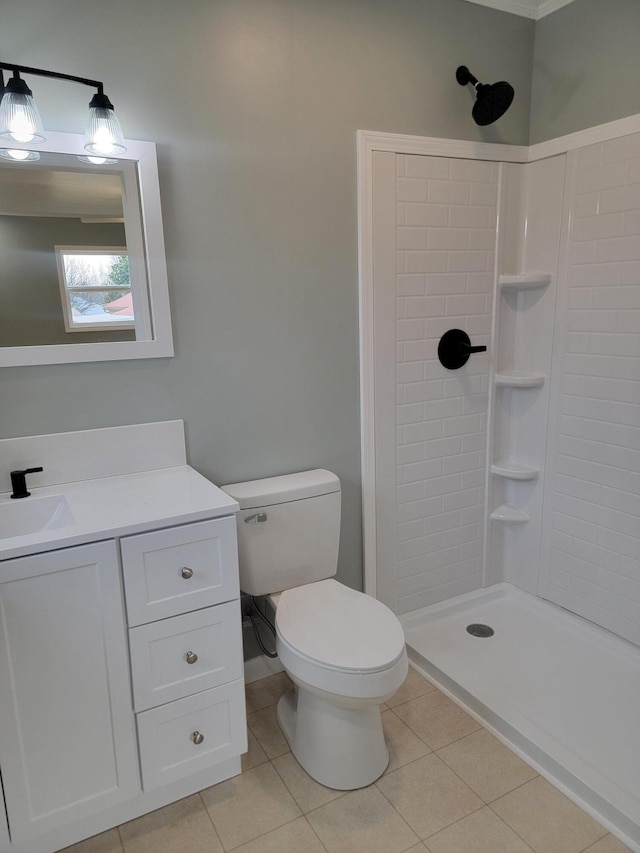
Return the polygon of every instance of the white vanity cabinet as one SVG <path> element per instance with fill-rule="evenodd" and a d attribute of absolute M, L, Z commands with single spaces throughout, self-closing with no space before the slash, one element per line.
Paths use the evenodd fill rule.
<path fill-rule="evenodd" d="M 134 701 L 136 712 L 143 786 L 145 792 L 185 778 L 198 771 L 235 757 L 246 750 L 246 733 L 241 625 L 237 571 L 229 571 L 229 566 L 237 567 L 236 524 L 232 516 L 125 538 L 121 542 L 129 627 Z"/>
<path fill-rule="evenodd" d="M 237 774 L 247 743 L 235 517 L 226 516 L 99 542 L 0 561 L 0 759 L 7 823 L 0 822 L 0 853 L 49 853 Z"/>
<path fill-rule="evenodd" d="M 12 844 L 44 836 L 60 827 L 131 799 L 140 788 L 133 714 L 131 710 L 129 671 L 121 582 L 116 541 L 107 541 L 0 562 L 0 765 Z"/>

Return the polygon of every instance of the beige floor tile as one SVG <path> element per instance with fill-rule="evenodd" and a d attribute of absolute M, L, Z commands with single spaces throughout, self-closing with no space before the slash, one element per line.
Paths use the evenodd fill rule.
<path fill-rule="evenodd" d="M 122 825 L 120 831 L 125 853 L 174 853 L 178 850 L 182 853 L 222 853 L 223 849 L 217 836 L 200 796 L 197 794 L 181 800 Z"/>
<path fill-rule="evenodd" d="M 117 827 L 95 836 L 94 836 L 65 848 L 58 853 L 122 853 L 123 849 Z"/>
<path fill-rule="evenodd" d="M 413 668 L 409 667 L 408 674 L 404 682 L 391 699 L 387 700 L 387 706 L 391 708 L 404 703 L 410 700 L 424 695 L 437 689 L 436 687 Z"/>
<path fill-rule="evenodd" d="M 537 773 L 509 749 L 484 729 L 481 729 L 439 750 L 438 755 L 450 768 L 459 775 L 468 786 L 487 803 L 502 796 L 522 784 L 536 777 Z"/>
<path fill-rule="evenodd" d="M 427 754 L 431 751 L 421 739 L 390 709 L 381 714 L 385 738 L 389 750 L 390 760 L 386 772 L 388 773 Z"/>
<path fill-rule="evenodd" d="M 289 746 L 281 730 L 276 718 L 276 706 L 273 705 L 247 715 L 248 728 L 252 731 L 261 747 L 268 757 L 272 759 L 289 751 Z"/>
<path fill-rule="evenodd" d="M 272 763 L 297 803 L 302 812 L 306 813 L 338 798 L 345 795 L 345 791 L 339 791 L 323 786 L 310 777 L 297 761 L 291 752 L 274 759 Z"/>
<path fill-rule="evenodd" d="M 247 713 L 253 712 L 277 703 L 283 692 L 291 687 L 292 683 L 286 673 L 280 672 L 257 681 L 247 684 L 245 689 Z"/>
<path fill-rule="evenodd" d="M 307 818 L 326 849 L 330 853 L 400 853 L 414 847 L 419 840 L 416 836 L 375 786 L 350 792 L 342 797 L 308 814 Z"/>
<path fill-rule="evenodd" d="M 234 849 L 234 853 L 303 853 L 325 853 L 325 849 L 306 819 L 301 817 L 246 844 Z"/>
<path fill-rule="evenodd" d="M 394 712 L 433 750 L 439 749 L 481 728 L 476 721 L 439 691 L 434 691 L 394 708 Z"/>
<path fill-rule="evenodd" d="M 631 853 L 630 847 L 628 847 L 612 835 L 608 834 L 603 838 L 587 849 L 584 853 Z"/>
<path fill-rule="evenodd" d="M 489 808 L 485 807 L 428 838 L 425 843 L 430 853 L 532 853 L 531 848 L 521 839 Z"/>
<path fill-rule="evenodd" d="M 539 776 L 492 803 L 491 808 L 522 838 L 538 853 L 579 853 L 605 835 L 606 831 L 602 827 L 544 779 Z"/>
<path fill-rule="evenodd" d="M 244 773 L 201 792 L 202 798 L 225 849 L 229 849 L 252 840 L 300 816 L 301 812 L 274 768 L 269 763 L 258 766 Z"/>
<path fill-rule="evenodd" d="M 248 751 L 242 755 L 241 759 L 242 771 L 243 772 L 268 761 L 268 757 L 260 745 L 252 731 L 248 728 L 247 732 L 248 740 Z"/>
<path fill-rule="evenodd" d="M 436 755 L 430 754 L 383 777 L 375 784 L 422 840 L 482 807 L 483 803 Z"/>

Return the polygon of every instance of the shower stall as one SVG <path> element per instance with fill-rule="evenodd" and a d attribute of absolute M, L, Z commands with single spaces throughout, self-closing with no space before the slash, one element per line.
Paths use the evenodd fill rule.
<path fill-rule="evenodd" d="M 365 544 L 365 588 L 401 615 L 413 663 L 634 850 L 640 850 L 640 310 L 640 118 L 634 117 L 527 148 L 359 132 L 359 163 L 363 472 Z M 438 358 L 439 340 L 453 329 L 468 335 L 463 366 L 445 368 Z"/>

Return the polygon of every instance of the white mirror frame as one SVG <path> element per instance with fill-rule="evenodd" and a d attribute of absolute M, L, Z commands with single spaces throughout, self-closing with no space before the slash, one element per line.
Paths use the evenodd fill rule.
<path fill-rule="evenodd" d="M 136 341 L 130 341 L 27 346 L 21 347 L 0 347 L 0 367 L 166 357 L 174 356 L 165 252 L 155 143 L 135 140 L 125 140 L 126 156 L 119 159 L 135 161 L 137 166 L 140 219 L 136 216 L 138 201 L 126 192 L 126 180 L 123 189 L 123 201 L 127 231 L 131 229 L 134 245 L 145 246 L 146 277 L 142 268 L 138 271 L 147 281 L 149 311 L 136 309 Z M 37 147 L 38 151 L 86 156 L 83 135 L 47 131 L 47 140 Z M 18 144 L 11 144 L 16 148 L 29 148 Z"/>

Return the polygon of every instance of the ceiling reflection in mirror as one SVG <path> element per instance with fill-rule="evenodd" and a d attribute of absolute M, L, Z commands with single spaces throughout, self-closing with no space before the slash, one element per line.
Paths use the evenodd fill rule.
<path fill-rule="evenodd" d="M 139 215 L 140 206 L 135 161 L 123 160 L 113 165 L 91 166 L 81 162 L 73 154 L 43 153 L 37 162 L 14 162 L 0 159 L 0 347 L 26 347 L 90 343 L 113 343 L 137 340 L 139 321 L 148 328 L 149 313 L 144 252 L 140 237 L 124 213 Z"/>

